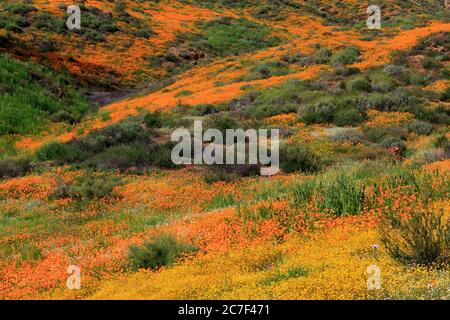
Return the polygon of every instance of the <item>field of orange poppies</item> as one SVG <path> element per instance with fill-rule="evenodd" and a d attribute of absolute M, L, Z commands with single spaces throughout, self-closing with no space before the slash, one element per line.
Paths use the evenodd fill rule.
<path fill-rule="evenodd" d="M 250 0 L 68 1 L 7 0 L 0 3 L 0 300 L 49 299 L 201 299 L 318 300 L 403 299 L 450 300 L 450 12 L 443 1 L 380 1 L 381 29 L 367 29 L 367 1 Z M 192 132 L 196 121 L 202 121 L 204 129 L 278 129 L 280 134 L 280 170 L 273 176 L 260 175 L 261 164 L 173 164 L 171 134 L 179 127 Z M 81 30 L 68 30 L 66 8 L 75 3 L 81 10 Z"/>

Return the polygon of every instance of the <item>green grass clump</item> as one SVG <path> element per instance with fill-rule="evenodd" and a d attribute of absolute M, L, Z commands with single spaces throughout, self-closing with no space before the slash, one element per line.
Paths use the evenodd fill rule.
<path fill-rule="evenodd" d="M 321 190 L 316 202 L 317 207 L 324 212 L 329 212 L 337 216 L 348 215 L 355 215 L 360 213 L 364 206 L 364 201 L 365 197 L 364 192 L 364 187 L 360 186 L 355 179 L 346 175 L 338 175 L 330 179 L 324 179 L 319 182 L 318 190 Z"/>
<path fill-rule="evenodd" d="M 280 272 L 279 270 L 274 274 L 260 281 L 260 284 L 265 285 L 270 285 L 279 282 L 288 280 L 294 278 L 304 277 L 308 276 L 310 272 L 307 269 L 300 267 L 289 268 L 286 272 Z"/>
<path fill-rule="evenodd" d="M 144 242 L 141 246 L 135 245 L 130 246 L 128 254 L 128 260 L 130 268 L 134 270 L 141 269 L 157 269 L 163 266 L 169 266 L 176 262 L 177 259 L 184 255 L 191 254 L 199 249 L 194 246 L 178 241 L 174 236 L 166 234 L 160 234 L 152 239 Z"/>

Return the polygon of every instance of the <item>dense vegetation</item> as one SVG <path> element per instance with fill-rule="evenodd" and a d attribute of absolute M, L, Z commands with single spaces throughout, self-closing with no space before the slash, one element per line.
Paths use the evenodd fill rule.
<path fill-rule="evenodd" d="M 82 30 L 69 32 L 65 26 L 66 7 L 53 2 L 8 0 L 0 3 L 0 299 L 53 298 L 214 299 L 448 299 L 450 252 L 449 204 L 450 112 L 450 37 L 447 13 L 433 1 L 384 1 L 382 31 L 365 29 L 366 3 L 351 1 L 244 0 L 77 1 L 82 11 Z M 280 129 L 280 170 L 274 177 L 260 176 L 269 166 L 257 164 L 174 165 L 171 159 L 173 129 L 185 128 L 192 133 L 195 121 L 203 121 L 203 130 L 216 129 L 223 134 L 229 129 Z M 68 265 L 79 265 L 82 271 L 82 290 L 65 289 Z M 368 266 L 382 269 L 382 289 L 373 291 L 366 286 Z"/>

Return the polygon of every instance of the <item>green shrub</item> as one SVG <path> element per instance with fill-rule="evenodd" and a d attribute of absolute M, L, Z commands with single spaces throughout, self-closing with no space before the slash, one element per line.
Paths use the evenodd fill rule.
<path fill-rule="evenodd" d="M 154 152 L 151 153 L 150 159 L 150 163 L 154 166 L 161 168 L 171 169 L 176 167 L 171 158 L 171 152 L 174 146 L 175 146 L 175 142 L 168 141 L 167 143 L 160 145 L 157 146 Z"/>
<path fill-rule="evenodd" d="M 280 150 L 280 166 L 284 173 L 298 172 L 313 173 L 318 171 L 322 169 L 323 165 L 320 157 L 313 153 L 304 149 L 303 147 L 296 145 L 284 145 Z"/>
<path fill-rule="evenodd" d="M 29 13 L 37 11 L 37 9 L 33 6 L 29 4 L 25 3 L 14 3 L 7 5 L 5 8 L 5 10 L 13 14 L 27 15 Z"/>
<path fill-rule="evenodd" d="M 435 140 L 433 141 L 433 145 L 437 148 L 443 148 L 448 145 L 450 144 L 450 142 L 445 134 L 443 134 L 438 136 L 437 136 Z"/>
<path fill-rule="evenodd" d="M 346 82 L 346 86 L 347 90 L 354 91 L 366 91 L 366 92 L 370 91 L 371 85 L 369 81 L 365 77 L 361 76 L 360 76 Z"/>
<path fill-rule="evenodd" d="M 191 107 L 189 110 L 190 115 L 195 116 L 203 116 L 211 114 L 218 112 L 218 108 L 214 105 L 210 104 L 199 104 L 201 105 L 196 105 Z"/>
<path fill-rule="evenodd" d="M 193 94 L 193 92 L 189 90 L 183 90 L 175 94 L 175 97 L 182 97 L 189 96 Z"/>
<path fill-rule="evenodd" d="M 147 128 L 161 128 L 162 126 L 161 113 L 157 111 L 158 112 L 151 112 L 145 115 L 144 118 L 144 122 Z"/>
<path fill-rule="evenodd" d="M 376 70 L 370 74 L 371 88 L 376 91 L 383 93 L 387 93 L 390 92 L 396 88 L 397 84 L 394 78 L 392 78 L 390 73 L 388 72 L 396 72 L 390 69 L 386 67 L 383 71 L 379 70 Z"/>
<path fill-rule="evenodd" d="M 330 137 L 332 141 L 339 142 L 350 142 L 354 144 L 361 143 L 364 139 L 364 135 L 359 131 L 355 129 L 343 129 L 345 130 L 340 130 Z"/>
<path fill-rule="evenodd" d="M 449 102 L 450 100 L 450 88 L 447 88 L 442 94 L 440 100 L 441 98 L 441 101 Z"/>
<path fill-rule="evenodd" d="M 386 80 L 382 80 L 384 81 L 373 82 L 371 86 L 373 90 L 384 93 L 387 93 L 395 89 L 396 85 L 394 81 Z"/>
<path fill-rule="evenodd" d="M 133 145 L 120 145 L 111 147 L 97 155 L 86 160 L 85 164 L 90 167 L 100 170 L 110 170 L 115 169 L 124 170 L 133 167 L 142 166 L 149 163 L 151 157 L 151 153 L 155 149 L 153 145 L 146 148 L 146 145 L 137 144 Z"/>
<path fill-rule="evenodd" d="M 336 52 L 331 56 L 330 61 L 333 64 L 341 64 L 346 65 L 355 63 L 358 59 L 360 55 L 360 50 L 354 47 L 349 47 L 344 49 L 343 49 Z"/>
<path fill-rule="evenodd" d="M 46 11 L 39 11 L 33 18 L 33 27 L 43 31 L 50 32 L 54 32 L 60 34 L 64 34 L 67 30 L 65 22 L 66 20 L 61 17 L 53 15 Z"/>
<path fill-rule="evenodd" d="M 409 123 L 407 127 L 410 132 L 413 132 L 420 135 L 429 135 L 433 132 L 433 128 L 434 128 L 432 124 L 426 122 L 415 120 L 410 123 Z"/>
<path fill-rule="evenodd" d="M 429 79 L 425 76 L 419 73 L 411 73 L 408 77 L 408 83 L 412 85 L 423 86 L 427 85 L 429 83 Z"/>
<path fill-rule="evenodd" d="M 296 112 L 299 107 L 300 103 L 308 103 L 317 98 L 323 96 L 323 92 L 311 91 L 311 84 L 306 81 L 301 81 L 296 79 L 292 79 L 286 81 L 279 85 L 267 88 L 257 92 L 252 92 L 238 99 L 235 99 L 230 106 L 230 108 L 241 108 L 246 116 L 253 119 L 255 118 L 259 119 L 285 113 Z"/>
<path fill-rule="evenodd" d="M 4 178 L 5 177 L 10 178 L 15 177 L 22 176 L 28 173 L 32 168 L 31 162 L 27 159 L 21 159 L 15 160 L 9 159 L 1 160 L 0 158 L 0 178 Z"/>
<path fill-rule="evenodd" d="M 433 58 L 429 57 L 425 57 L 422 61 L 421 63 L 424 68 L 427 69 L 434 69 L 439 68 L 443 65 L 439 61 Z"/>
<path fill-rule="evenodd" d="M 268 61 L 270 62 L 265 62 L 254 67 L 250 71 L 243 79 L 245 81 L 251 81 L 261 79 L 265 79 L 274 76 L 279 76 L 289 74 L 290 70 L 288 65 L 286 63 L 279 61 Z"/>
<path fill-rule="evenodd" d="M 165 113 L 158 111 L 154 112 L 151 112 L 145 115 L 144 120 L 144 124 L 145 124 L 147 128 L 153 129 L 164 128 L 172 128 L 177 126 L 179 122 L 178 119 L 175 114 L 168 112 Z"/>
<path fill-rule="evenodd" d="M 385 138 L 382 142 L 382 147 L 387 148 L 392 148 L 397 147 L 399 150 L 400 155 L 404 156 L 407 149 L 406 145 L 401 139 L 394 137 L 387 137 L 389 138 Z"/>
<path fill-rule="evenodd" d="M 425 163 L 432 163 L 437 161 L 444 160 L 445 156 L 445 153 L 443 149 L 425 149 L 427 150 L 422 150 L 420 153 L 420 159 Z"/>
<path fill-rule="evenodd" d="M 358 68 L 354 67 L 350 67 L 343 65 L 334 65 L 333 72 L 334 74 L 338 76 L 347 77 L 361 73 L 361 70 Z"/>
<path fill-rule="evenodd" d="M 73 124 L 77 122 L 77 121 L 71 114 L 64 110 L 60 110 L 51 116 L 50 119 L 53 122 L 66 122 L 70 124 Z"/>
<path fill-rule="evenodd" d="M 404 128 L 395 126 L 389 126 L 387 127 L 372 127 L 368 128 L 366 127 L 365 126 L 364 131 L 366 135 L 371 142 L 380 143 L 385 139 L 389 137 L 395 137 L 399 139 L 406 139 L 407 135 L 407 131 Z"/>
<path fill-rule="evenodd" d="M 218 182 L 226 182 L 230 183 L 234 181 L 236 178 L 236 176 L 226 171 L 223 166 L 214 166 L 214 167 L 207 171 L 203 177 L 205 182 L 209 184 L 212 184 Z"/>
<path fill-rule="evenodd" d="M 383 69 L 386 74 L 393 76 L 400 75 L 406 73 L 406 68 L 403 66 L 401 66 L 389 64 L 387 65 L 385 65 Z"/>
<path fill-rule="evenodd" d="M 68 159 L 68 155 L 71 153 L 68 146 L 62 143 L 56 142 L 50 142 L 41 147 L 36 153 L 36 157 L 38 161 L 58 161 L 63 162 L 67 160 Z"/>
<path fill-rule="evenodd" d="M 217 129 L 223 133 L 225 136 L 227 128 L 228 129 L 237 129 L 242 128 L 242 124 L 237 120 L 233 117 L 228 114 L 220 113 L 218 114 L 214 114 L 208 119 L 207 126 L 209 128 Z"/>
<path fill-rule="evenodd" d="M 367 108 L 371 108 L 376 109 L 380 111 L 410 111 L 414 113 L 416 106 L 420 103 L 419 99 L 415 97 L 412 93 L 399 90 L 396 91 L 388 94 L 375 93 L 367 95 Z"/>
<path fill-rule="evenodd" d="M 329 123 L 333 122 L 334 113 L 339 108 L 335 100 L 331 98 L 324 98 L 313 104 L 309 104 L 299 109 L 299 113 L 301 120 L 307 124 L 318 123 Z"/>
<path fill-rule="evenodd" d="M 337 111 L 334 115 L 334 123 L 339 126 L 355 126 L 361 123 L 365 120 L 366 116 L 356 108 L 344 108 L 346 109 L 341 109 Z"/>
<path fill-rule="evenodd" d="M 382 241 L 386 248 L 393 258 L 407 264 L 432 265 L 441 262 L 448 263 L 448 255 L 450 247 L 450 231 L 448 219 L 445 218 L 443 211 L 433 211 L 430 209 L 423 209 L 419 208 L 406 218 L 394 212 L 386 212 L 380 228 Z"/>
<path fill-rule="evenodd" d="M 123 144 L 129 144 L 137 141 L 144 142 L 149 142 L 151 138 L 139 124 L 130 119 L 126 121 L 108 126 L 97 130 L 92 131 L 89 135 L 80 139 L 79 143 L 75 140 L 70 141 L 68 144 L 72 146 L 76 146 L 87 152 L 93 153 L 95 154 L 101 152 L 107 148 Z"/>
<path fill-rule="evenodd" d="M 153 239 L 146 241 L 141 246 L 135 245 L 130 246 L 128 254 L 128 261 L 129 265 L 133 270 L 142 269 L 157 269 L 163 266 L 169 266 L 176 262 L 176 260 L 184 255 L 191 254 L 198 250 L 198 248 L 186 243 L 179 242 L 174 236 L 166 234 L 161 234 L 154 237 Z"/>
<path fill-rule="evenodd" d="M 120 179 L 112 177 L 104 176 L 97 176 L 90 174 L 88 174 L 78 179 L 71 184 L 61 184 L 56 187 L 52 194 L 51 198 L 61 199 L 62 198 L 71 198 L 78 201 L 87 200 L 99 199 L 112 196 L 116 196 L 113 193 L 113 189 L 117 186 L 121 184 Z"/>
<path fill-rule="evenodd" d="M 322 48 L 320 49 L 314 53 L 313 58 L 314 62 L 317 64 L 326 64 L 329 62 L 332 55 L 332 51 L 326 48 Z"/>

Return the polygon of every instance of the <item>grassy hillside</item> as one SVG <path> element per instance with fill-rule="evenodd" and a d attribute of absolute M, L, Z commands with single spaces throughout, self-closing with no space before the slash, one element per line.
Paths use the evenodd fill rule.
<path fill-rule="evenodd" d="M 449 299 L 450 171 L 450 23 L 441 1 L 382 1 L 382 30 L 368 30 L 365 26 L 367 1 L 245 0 L 81 1 L 82 31 L 71 32 L 65 28 L 66 9 L 72 0 L 28 1 L 8 0 L 0 3 L 0 299 Z M 203 121 L 204 129 L 280 129 L 280 174 L 270 177 L 259 176 L 259 165 L 174 165 L 171 160 L 171 132 L 180 127 L 193 131 L 194 121 Z M 69 264 L 81 267 L 82 290 L 69 290 L 65 286 Z M 367 266 L 378 265 L 383 279 L 381 290 L 367 290 Z"/>

